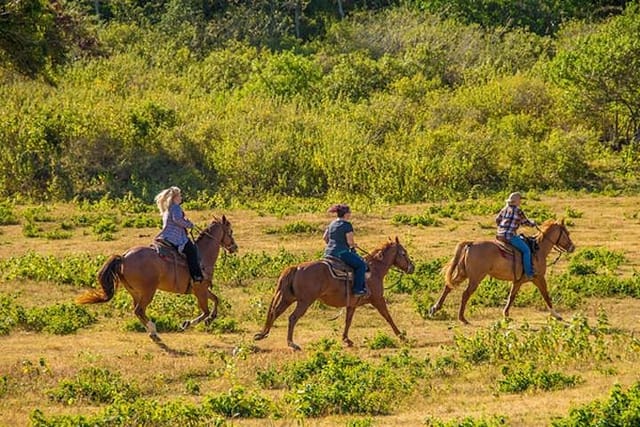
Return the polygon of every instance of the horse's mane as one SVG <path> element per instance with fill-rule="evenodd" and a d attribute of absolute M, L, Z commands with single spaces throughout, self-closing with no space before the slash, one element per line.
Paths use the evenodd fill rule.
<path fill-rule="evenodd" d="M 536 237 L 536 238 L 539 242 L 543 237 L 546 231 L 554 225 L 562 225 L 562 222 L 560 222 L 554 219 L 548 219 L 542 223 L 540 227 L 540 232 Z"/>
<path fill-rule="evenodd" d="M 205 228 L 200 231 L 199 235 L 195 238 L 195 243 L 197 243 L 205 236 L 213 230 L 215 226 L 223 224 L 221 219 L 214 216 L 214 218 L 210 224 Z"/>
<path fill-rule="evenodd" d="M 376 249 L 375 249 L 364 257 L 366 261 L 381 260 L 383 257 L 384 252 L 391 246 L 395 243 L 393 242 L 387 242 L 380 247 Z"/>

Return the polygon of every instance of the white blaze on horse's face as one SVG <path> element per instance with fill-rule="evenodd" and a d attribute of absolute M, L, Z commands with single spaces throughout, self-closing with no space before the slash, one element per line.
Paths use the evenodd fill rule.
<path fill-rule="evenodd" d="M 402 245 L 398 244 L 397 246 L 396 261 L 396 265 L 410 275 L 414 270 L 414 266 L 409 257 L 406 251 Z"/>

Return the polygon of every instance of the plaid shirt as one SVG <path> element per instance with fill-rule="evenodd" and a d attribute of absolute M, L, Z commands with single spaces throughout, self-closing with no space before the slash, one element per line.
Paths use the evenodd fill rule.
<path fill-rule="evenodd" d="M 497 233 L 497 237 L 502 237 L 508 241 L 514 236 L 517 230 L 520 225 L 527 225 L 533 227 L 537 224 L 533 221 L 529 220 L 524 213 L 519 207 L 511 205 L 507 205 L 500 211 L 496 217 L 496 223 L 498 227 Z"/>
<path fill-rule="evenodd" d="M 163 228 L 158 237 L 168 241 L 178 247 L 181 251 L 189 239 L 186 232 L 186 228 L 192 228 L 194 224 L 184 218 L 185 214 L 180 205 L 172 203 L 167 211 L 163 215 Z"/>

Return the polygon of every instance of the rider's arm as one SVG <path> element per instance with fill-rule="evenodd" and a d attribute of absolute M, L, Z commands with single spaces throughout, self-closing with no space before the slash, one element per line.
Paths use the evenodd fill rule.
<path fill-rule="evenodd" d="M 347 242 L 347 243 L 349 247 L 350 248 L 354 249 L 357 248 L 357 245 L 354 240 L 354 234 L 353 232 L 349 232 L 345 234 Z"/>
<path fill-rule="evenodd" d="M 324 230 L 323 239 L 326 244 L 327 243 L 329 242 L 329 232 L 328 228 Z"/>

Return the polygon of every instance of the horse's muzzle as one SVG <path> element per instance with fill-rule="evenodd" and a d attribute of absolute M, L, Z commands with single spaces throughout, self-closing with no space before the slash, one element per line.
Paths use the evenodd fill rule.
<path fill-rule="evenodd" d="M 238 248 L 238 245 L 234 242 L 233 244 L 225 248 L 228 252 L 232 254 L 233 253 L 237 252 Z"/>
<path fill-rule="evenodd" d="M 409 263 L 409 264 L 406 271 L 408 274 L 412 274 L 414 272 L 415 268 L 413 263 Z"/>

